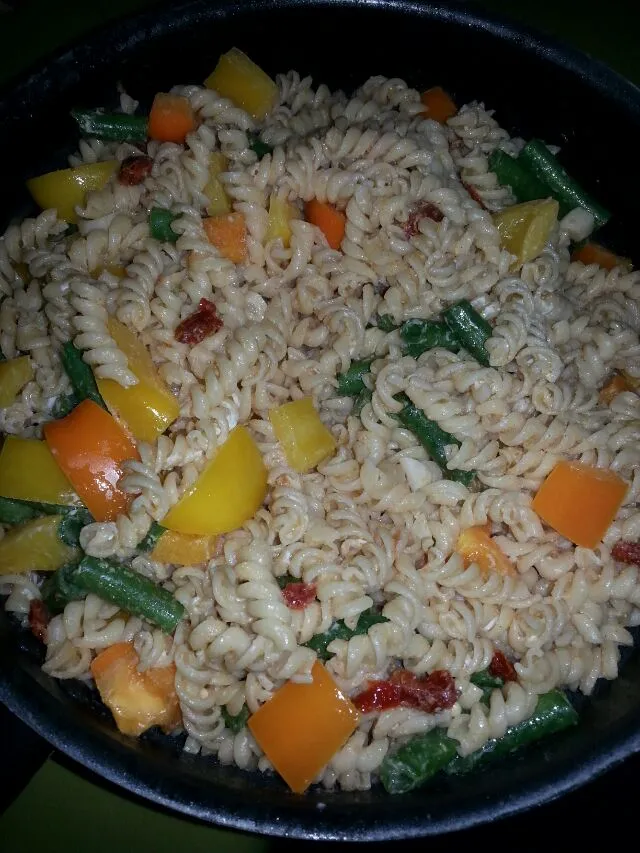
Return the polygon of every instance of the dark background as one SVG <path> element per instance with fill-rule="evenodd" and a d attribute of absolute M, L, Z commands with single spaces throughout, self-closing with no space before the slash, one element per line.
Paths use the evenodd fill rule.
<path fill-rule="evenodd" d="M 214 829 L 165 814 L 97 780 L 63 758 L 53 757 L 41 768 L 23 792 L 0 818 L 0 852 L 5 853 L 29 853 L 46 849 L 47 853 L 75 850 L 108 853 L 143 850 L 147 853 L 258 852 L 276 849 L 293 849 L 294 842 L 260 839 Z M 614 827 L 615 837 L 624 837 L 634 829 L 640 759 L 633 759 L 577 792 L 533 812 L 474 830 L 419 842 L 400 842 L 405 850 L 453 851 L 498 844 L 522 851 L 538 851 L 548 846 L 600 844 Z M 467 4 L 489 9 L 546 31 L 603 60 L 636 83 L 640 85 L 640 6 L 619 0 L 484 0 Z M 63 0 L 0 0 L 0 84 L 21 72 L 58 47 L 77 39 L 90 29 L 134 11 L 151 7 L 157 0 Z M 2 762 L 4 785 L 10 783 L 14 768 L 6 760 Z M 355 849 L 354 845 L 319 845 L 313 847 L 317 850 Z M 25 747 L 21 760 L 26 763 L 29 757 Z M 375 845 L 381 851 L 388 845 Z M 635 162 L 632 154 L 626 162 Z"/>

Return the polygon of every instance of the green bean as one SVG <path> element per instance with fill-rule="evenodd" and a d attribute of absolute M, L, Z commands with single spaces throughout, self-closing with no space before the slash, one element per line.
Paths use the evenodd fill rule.
<path fill-rule="evenodd" d="M 81 401 L 76 397 L 75 393 L 71 392 L 72 393 L 59 395 L 56 399 L 52 408 L 52 414 L 54 419 L 59 419 L 67 416 Z"/>
<path fill-rule="evenodd" d="M 179 235 L 172 229 L 172 223 L 179 217 L 167 209 L 155 207 L 150 211 L 149 218 L 150 233 L 153 238 L 163 242 L 168 242 L 175 243 Z"/>
<path fill-rule="evenodd" d="M 373 608 L 361 613 L 354 629 L 349 629 L 343 620 L 338 620 L 324 633 L 315 635 L 304 645 L 316 651 L 318 658 L 325 661 L 332 656 L 327 647 L 335 639 L 348 640 L 357 635 L 365 635 L 373 625 L 389 621 L 381 613 Z"/>
<path fill-rule="evenodd" d="M 351 410 L 350 415 L 355 416 L 360 416 L 365 405 L 372 400 L 373 393 L 372 390 L 365 386 L 362 389 L 355 398 Z"/>
<path fill-rule="evenodd" d="M 85 507 L 58 505 L 0 497 L 0 523 L 15 525 L 43 515 L 63 515 L 63 527 L 61 539 L 72 546 L 77 544 L 77 540 L 70 541 L 68 537 L 74 538 L 72 532 L 78 525 L 81 527 L 93 521 L 92 517 Z"/>
<path fill-rule="evenodd" d="M 293 583 L 299 583 L 300 579 L 288 573 L 287 573 L 276 578 L 276 580 L 280 589 L 284 589 L 288 584 Z"/>
<path fill-rule="evenodd" d="M 106 410 L 106 405 L 99 392 L 93 372 L 88 364 L 83 360 L 81 350 L 77 349 L 72 342 L 68 341 L 62 348 L 61 355 L 63 366 L 70 380 L 76 399 L 82 400 L 90 399 Z"/>
<path fill-rule="evenodd" d="M 0 497 L 0 523 L 12 525 L 18 525 L 43 514 L 30 505 L 10 498 Z"/>
<path fill-rule="evenodd" d="M 52 614 L 62 612 L 67 604 L 72 601 L 85 599 L 88 591 L 74 583 L 73 576 L 77 564 L 69 564 L 60 568 L 47 578 L 43 584 L 41 592 L 44 603 Z"/>
<path fill-rule="evenodd" d="M 224 705 L 222 708 L 222 716 L 226 727 L 234 734 L 238 734 L 246 725 L 250 716 L 250 712 L 245 703 L 242 707 L 239 713 L 235 715 L 231 715 Z"/>
<path fill-rule="evenodd" d="M 416 358 L 426 351 L 438 347 L 457 352 L 460 347 L 459 342 L 447 324 L 443 322 L 431 320 L 411 319 L 404 322 L 400 328 L 400 337 L 404 341 L 406 354 Z"/>
<path fill-rule="evenodd" d="M 259 159 L 262 159 L 265 155 L 273 152 L 273 147 L 261 140 L 258 134 L 254 133 L 250 133 L 248 136 L 250 149 L 255 152 Z"/>
<path fill-rule="evenodd" d="M 444 728 L 435 728 L 426 733 L 414 736 L 396 751 L 385 756 L 380 768 L 380 777 L 385 790 L 392 794 L 402 794 L 419 787 L 448 765 L 456 756 L 457 742 L 447 736 Z"/>
<path fill-rule="evenodd" d="M 489 355 L 485 345 L 492 332 L 492 326 L 466 301 L 464 300 L 448 308 L 442 313 L 445 322 L 462 347 L 468 351 L 476 360 L 485 366 L 489 366 Z"/>
<path fill-rule="evenodd" d="M 364 377 L 369 371 L 373 358 L 369 358 L 352 362 L 347 371 L 337 375 L 338 384 L 337 389 L 339 396 L 356 396 L 365 388 Z"/>
<path fill-rule="evenodd" d="M 153 550 L 161 536 L 165 533 L 167 529 L 155 521 L 152 521 L 150 528 L 146 535 L 138 545 L 138 549 L 145 552 L 149 552 Z"/>
<path fill-rule="evenodd" d="M 383 315 L 378 315 L 377 326 L 381 330 L 386 333 L 390 333 L 400 327 L 394 323 L 392 315 L 388 314 Z"/>
<path fill-rule="evenodd" d="M 552 194 L 549 187 L 534 174 L 528 170 L 524 164 L 520 161 L 501 150 L 497 149 L 489 156 L 489 168 L 495 173 L 498 180 L 501 185 L 510 187 L 518 202 L 525 202 L 545 198 Z"/>
<path fill-rule="evenodd" d="M 489 702 L 493 690 L 504 686 L 504 681 L 501 677 L 491 675 L 488 669 L 486 669 L 475 673 L 471 676 L 470 681 L 483 691 L 482 702 Z"/>
<path fill-rule="evenodd" d="M 105 113 L 98 110 L 85 110 L 74 109 L 70 112 L 83 134 L 101 139 L 122 142 L 145 142 L 148 135 L 148 120 L 146 116 L 138 116 L 115 113 Z"/>

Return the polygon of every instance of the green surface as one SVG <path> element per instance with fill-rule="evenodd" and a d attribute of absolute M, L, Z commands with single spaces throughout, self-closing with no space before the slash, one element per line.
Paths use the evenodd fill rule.
<path fill-rule="evenodd" d="M 87 782 L 50 760 L 22 794 L 0 819 L 0 849 L 5 853 L 29 853 L 40 849 L 50 853 L 86 850 L 96 853 L 143 851 L 147 853 L 199 853 L 203 851 L 226 851 L 259 853 L 270 846 L 268 842 L 217 830 L 163 814 L 106 791 L 97 784 Z M 558 36 L 608 63 L 635 82 L 640 84 L 640 53 L 637 48 L 638 10 L 630 12 L 631 5 L 620 0 L 580 0 L 540 0 L 517 3 L 512 0 L 484 0 L 482 5 Z M 97 5 L 94 0 L 64 0 L 63 5 L 46 0 L 23 0 L 18 11 L 0 15 L 0 80 L 6 80 L 28 67 L 44 55 L 77 38 L 89 29 L 129 12 L 152 6 L 155 0 L 109 0 L 109 4 Z"/>

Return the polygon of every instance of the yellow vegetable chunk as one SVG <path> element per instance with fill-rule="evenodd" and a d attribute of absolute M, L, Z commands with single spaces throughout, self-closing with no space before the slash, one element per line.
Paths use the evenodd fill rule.
<path fill-rule="evenodd" d="M 226 157 L 221 152 L 214 152 L 210 155 L 209 174 L 209 179 L 203 191 L 209 200 L 206 210 L 209 216 L 215 216 L 230 213 L 232 209 L 231 204 L 219 175 L 227 170 L 228 162 Z"/>
<path fill-rule="evenodd" d="M 215 69 L 203 84 L 208 88 L 215 90 L 221 96 L 229 99 L 256 119 L 261 120 L 273 109 L 278 97 L 278 88 L 275 82 L 243 52 L 236 48 L 232 49 L 221 56 Z"/>
<path fill-rule="evenodd" d="M 554 467 L 538 491 L 532 503 L 532 508 L 542 519 L 562 536 L 580 546 L 593 549 L 599 544 L 617 513 L 625 497 L 628 487 L 627 483 L 612 471 L 577 462 L 563 461 Z"/>
<path fill-rule="evenodd" d="M 465 568 L 474 563 L 478 565 L 485 576 L 491 573 L 496 573 L 508 576 L 516 575 L 515 567 L 491 537 L 485 528 L 477 526 L 466 529 L 459 535 L 454 550 L 462 556 Z"/>
<path fill-rule="evenodd" d="M 212 558 L 216 550 L 217 536 L 192 536 L 168 530 L 162 534 L 150 555 L 152 560 L 181 566 L 194 565 L 207 562 Z"/>
<path fill-rule="evenodd" d="M 79 505 L 80 501 L 71 484 L 56 462 L 47 444 L 43 441 L 9 435 L 5 438 L 0 455 L 0 496 L 9 498 L 60 505 Z"/>
<path fill-rule="evenodd" d="M 235 530 L 252 517 L 263 501 L 267 490 L 267 472 L 260 452 L 249 433 L 244 427 L 239 426 L 234 429 L 192 486 L 161 522 L 164 527 L 180 533 L 211 536 Z"/>
<path fill-rule="evenodd" d="M 135 438 L 140 441 L 153 442 L 162 434 L 179 415 L 180 411 L 179 403 L 160 377 L 147 349 L 134 333 L 113 317 L 108 320 L 109 333 L 123 353 L 127 356 L 128 366 L 139 381 L 136 385 L 125 388 L 114 380 L 97 378 L 97 383 L 99 391 L 112 413 L 125 423 Z"/>
<path fill-rule="evenodd" d="M 493 215 L 492 219 L 500 235 L 502 246 L 511 254 L 515 256 L 514 268 L 518 268 L 526 262 L 534 259 L 539 256 L 549 239 L 553 227 L 557 219 L 559 209 L 559 205 L 557 201 L 551 198 L 531 201 L 511 206 L 500 212 Z"/>
<path fill-rule="evenodd" d="M 316 661 L 312 670 L 313 683 L 307 684 L 289 681 L 249 719 L 248 726 L 256 740 L 276 770 L 295 793 L 303 793 L 313 780 L 334 755 L 345 743 L 358 726 L 360 716 L 358 710 L 340 690 L 323 665 Z"/>
<path fill-rule="evenodd" d="M 84 164 L 76 167 L 50 172 L 27 181 L 27 188 L 36 202 L 43 210 L 53 208 L 57 210 L 58 218 L 70 222 L 76 222 L 75 208 L 84 204 L 88 192 L 102 189 L 120 166 L 117 160 Z"/>
<path fill-rule="evenodd" d="M 336 443 L 331 433 L 322 422 L 314 406 L 311 398 L 306 397 L 282 405 L 270 411 L 269 416 L 277 439 L 282 446 L 288 462 L 294 470 L 303 473 L 308 472 L 336 450 Z"/>
<path fill-rule="evenodd" d="M 295 218 L 298 213 L 297 209 L 285 199 L 272 194 L 270 200 L 268 222 L 265 238 L 265 243 L 273 240 L 280 239 L 284 247 L 289 247 L 292 234 L 290 224 L 291 219 Z"/>
<path fill-rule="evenodd" d="M 8 531 L 0 541 L 0 575 L 26 573 L 32 571 L 54 571 L 80 556 L 80 551 L 62 542 L 58 535 L 58 527 L 62 519 L 60 514 L 33 519 Z"/>
<path fill-rule="evenodd" d="M 15 401 L 18 394 L 27 383 L 33 379 L 34 374 L 31 359 L 27 356 L 23 356 L 6 361 L 0 362 L 0 408 L 8 407 Z"/>

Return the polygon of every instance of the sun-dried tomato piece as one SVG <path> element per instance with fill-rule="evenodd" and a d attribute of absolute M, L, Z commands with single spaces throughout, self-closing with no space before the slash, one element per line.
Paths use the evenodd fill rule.
<path fill-rule="evenodd" d="M 429 218 L 436 222 L 441 222 L 444 216 L 441 210 L 434 204 L 430 202 L 421 202 L 411 212 L 404 227 L 404 235 L 408 239 L 419 234 L 419 223 L 422 218 Z"/>
<path fill-rule="evenodd" d="M 482 198 L 479 193 L 474 186 L 463 181 L 462 183 L 468 193 L 471 197 L 481 208 L 485 210 L 487 209 L 484 203 Z"/>
<path fill-rule="evenodd" d="M 45 605 L 40 599 L 33 599 L 30 603 L 28 621 L 31 632 L 42 642 L 46 642 L 47 636 L 47 627 L 50 620 L 49 614 Z"/>
<path fill-rule="evenodd" d="M 517 681 L 517 673 L 513 665 L 500 650 L 495 650 L 489 668 L 489 672 L 493 677 L 503 679 L 504 682 Z"/>
<path fill-rule="evenodd" d="M 223 325 L 222 321 L 218 315 L 215 306 L 210 300 L 204 298 L 199 301 L 198 309 L 182 321 L 177 327 L 174 334 L 176 341 L 192 345 L 198 344 L 210 335 L 218 331 Z"/>
<path fill-rule="evenodd" d="M 126 186 L 135 186 L 140 184 L 152 172 L 153 161 L 151 157 L 144 155 L 135 155 L 127 158 L 121 163 L 118 175 L 118 179 L 120 183 Z"/>
<path fill-rule="evenodd" d="M 295 610 L 300 610 L 304 609 L 312 603 L 316 597 L 316 585 L 302 582 L 293 582 L 286 585 L 282 590 L 282 594 L 288 607 Z"/>
<path fill-rule="evenodd" d="M 636 542 L 620 541 L 613 546 L 611 553 L 613 558 L 618 561 L 627 564 L 631 564 L 640 565 L 640 543 Z"/>
<path fill-rule="evenodd" d="M 406 670 L 396 670 L 388 680 L 370 682 L 369 687 L 350 700 L 363 714 L 402 706 L 416 708 L 427 713 L 432 713 L 453 707 L 457 699 L 457 691 L 454 679 L 448 671 L 440 670 L 432 672 L 429 676 L 421 678 Z"/>

